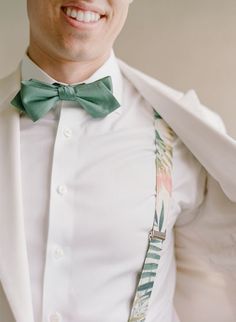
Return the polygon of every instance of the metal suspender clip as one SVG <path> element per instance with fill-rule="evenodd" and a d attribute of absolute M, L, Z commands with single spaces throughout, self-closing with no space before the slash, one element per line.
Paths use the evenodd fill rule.
<path fill-rule="evenodd" d="M 163 242 L 166 238 L 166 231 L 164 232 L 162 232 L 152 229 L 149 234 L 149 238 L 150 240 L 153 239 L 157 239 L 162 241 Z"/>

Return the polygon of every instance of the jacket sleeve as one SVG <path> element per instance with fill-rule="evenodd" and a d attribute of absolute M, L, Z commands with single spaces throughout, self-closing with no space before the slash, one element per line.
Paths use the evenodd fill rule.
<path fill-rule="evenodd" d="M 179 108 L 173 108 L 171 112 L 165 115 L 166 120 L 185 144 L 210 174 L 220 185 L 224 192 L 230 200 L 236 202 L 236 140 L 229 136 L 226 131 L 222 120 L 217 114 L 211 111 L 200 103 L 196 94 L 193 90 L 191 90 L 175 103 L 175 104 L 179 105 Z"/>

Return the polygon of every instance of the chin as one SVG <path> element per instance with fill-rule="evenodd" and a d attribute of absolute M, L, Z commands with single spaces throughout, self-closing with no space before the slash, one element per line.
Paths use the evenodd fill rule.
<path fill-rule="evenodd" d="M 71 49 L 69 50 L 65 50 L 62 54 L 62 55 L 66 60 L 75 61 L 89 61 L 93 60 L 96 56 L 94 53 L 94 56 L 91 52 L 87 52 L 82 50 Z"/>
<path fill-rule="evenodd" d="M 103 48 L 102 52 L 101 50 L 101 46 L 97 51 L 94 47 L 92 51 L 91 49 L 92 45 L 86 46 L 79 46 L 78 48 L 78 44 L 75 46 L 70 46 L 65 47 L 63 51 L 61 51 L 61 55 L 68 58 L 67 59 L 67 60 L 76 61 L 93 61 L 98 59 L 102 59 L 107 56 L 108 56 L 108 53 L 110 53 L 110 49 L 109 48 L 105 49 Z"/>

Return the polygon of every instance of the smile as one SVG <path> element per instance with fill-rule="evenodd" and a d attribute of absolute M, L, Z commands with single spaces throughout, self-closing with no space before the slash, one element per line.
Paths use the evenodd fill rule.
<path fill-rule="evenodd" d="M 91 11 L 85 11 L 71 7 L 65 7 L 67 8 L 63 8 L 64 13 L 69 17 L 80 22 L 87 23 L 94 23 L 99 21 L 102 17 L 99 13 Z"/>

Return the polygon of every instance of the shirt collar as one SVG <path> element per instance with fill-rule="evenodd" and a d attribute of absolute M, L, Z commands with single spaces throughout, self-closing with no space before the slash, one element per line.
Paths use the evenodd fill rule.
<path fill-rule="evenodd" d="M 120 68 L 117 60 L 113 50 L 112 50 L 110 55 L 108 59 L 96 72 L 82 83 L 90 83 L 107 76 L 111 76 L 112 80 L 113 88 L 113 94 L 121 105 L 122 105 L 123 80 Z M 54 79 L 38 66 L 31 60 L 26 53 L 21 63 L 21 70 L 22 80 L 36 79 L 36 80 L 51 84 L 56 82 L 61 83 Z"/>

